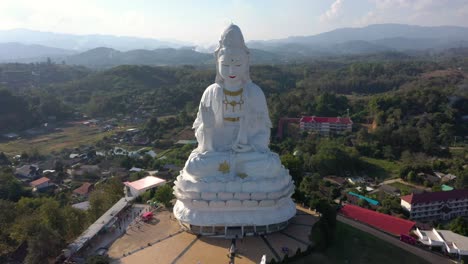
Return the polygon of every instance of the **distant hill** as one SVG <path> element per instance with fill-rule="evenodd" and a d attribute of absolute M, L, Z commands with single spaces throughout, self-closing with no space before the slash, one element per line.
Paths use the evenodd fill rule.
<path fill-rule="evenodd" d="M 169 48 L 150 50 L 132 50 L 124 52 L 109 48 L 101 47 L 77 54 L 64 58 L 67 64 L 81 65 L 93 68 L 109 68 L 120 65 L 150 65 L 154 66 L 197 65 L 214 64 L 215 60 L 213 54 L 206 53 L 202 53 L 189 49 L 182 48 L 178 49 Z M 253 49 L 251 52 L 251 62 L 254 64 L 273 64 L 282 62 L 282 58 L 274 53 Z"/>
<path fill-rule="evenodd" d="M 27 30 L 0 31 L 0 41 L 13 41 L 17 42 L 0 44 L 0 61 L 31 63 L 30 62 L 44 62 L 48 56 L 55 62 L 60 63 L 64 61 L 69 64 L 81 65 L 93 68 L 108 68 L 124 64 L 160 66 L 169 65 L 198 65 L 213 64 L 214 60 L 212 50 L 202 49 L 197 49 L 176 41 L 170 42 L 153 39 L 99 35 L 76 35 L 42 32 Z M 389 54 L 404 53 L 408 55 L 414 55 L 430 53 L 439 53 L 452 48 L 463 48 L 468 47 L 468 28 L 452 26 L 426 27 L 420 26 L 396 24 L 380 24 L 357 28 L 343 28 L 311 36 L 297 36 L 274 40 L 260 41 L 251 41 L 247 43 L 251 51 L 251 64 L 278 64 L 310 61 L 312 59 L 348 55 L 367 55 L 381 53 Z M 207 53 L 199 52 L 197 50 L 207 51 Z"/>
<path fill-rule="evenodd" d="M 206 63 L 213 58 L 210 54 L 201 53 L 188 49 L 177 49 L 169 48 L 150 50 L 145 50 L 141 49 L 122 52 L 114 49 L 101 47 L 67 57 L 65 60 L 68 64 L 84 65 L 93 68 L 108 68 L 120 65 L 132 64 L 141 65 L 156 65 L 160 66 L 167 65 L 177 65 L 198 64 L 202 64 Z"/>
<path fill-rule="evenodd" d="M 15 42 L 11 42 L 9 43 L 0 43 L 0 62 L 19 61 L 25 59 L 32 59 L 39 61 L 44 61 L 46 57 L 66 56 L 75 53 L 74 51 L 64 49 L 56 48 L 33 44 L 29 45 Z"/>
<path fill-rule="evenodd" d="M 170 41 L 148 38 L 105 35 L 79 35 L 59 33 L 45 32 L 23 29 L 13 29 L 11 30 L 0 30 L 0 42 L 19 42 L 25 44 L 34 44 L 70 50 L 83 51 L 100 47 L 107 47 L 123 51 L 133 50 L 134 49 L 154 49 L 158 48 L 171 47 L 175 48 L 192 45 L 189 43 L 178 41 Z"/>
<path fill-rule="evenodd" d="M 468 28 L 464 27 L 450 26 L 441 26 L 433 27 L 399 24 L 375 24 L 364 27 L 356 28 L 342 28 L 310 36 L 296 36 L 283 39 L 265 41 L 268 43 L 287 43 L 310 44 L 318 44 L 341 43 L 349 41 L 358 40 L 366 41 L 370 42 L 383 39 L 396 38 L 423 39 L 459 40 L 468 40 Z"/>
<path fill-rule="evenodd" d="M 323 55 L 361 54 L 385 51 L 411 51 L 432 49 L 438 51 L 451 48 L 468 47 L 468 28 L 452 26 L 427 27 L 410 25 L 394 24 L 378 24 L 360 28 L 343 28 L 311 36 L 298 36 L 282 39 L 263 41 L 252 41 L 248 43 L 249 47 L 261 49 L 279 54 L 287 54 L 290 56 L 309 56 L 311 57 Z"/>

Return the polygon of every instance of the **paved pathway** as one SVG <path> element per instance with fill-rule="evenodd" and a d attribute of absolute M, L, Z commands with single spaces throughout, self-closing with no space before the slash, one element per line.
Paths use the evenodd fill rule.
<path fill-rule="evenodd" d="M 379 238 L 400 248 L 407 251 L 412 253 L 422 258 L 431 263 L 444 264 L 449 264 L 454 262 L 446 258 L 417 247 L 404 243 L 397 239 L 380 231 L 366 225 L 344 217 L 339 215 L 338 214 L 337 220 L 341 222 L 352 226 L 360 230 L 370 234 Z"/>
<path fill-rule="evenodd" d="M 181 230 L 177 222 L 172 216 L 172 212 L 164 211 L 155 214 L 156 219 L 155 223 L 142 223 L 141 228 L 127 229 L 127 233 L 113 243 L 108 251 L 113 263 L 142 263 L 179 264 L 192 263 L 196 264 L 219 263 L 230 263 L 229 251 L 231 240 L 222 238 L 210 237 L 199 237 Z M 310 243 L 309 238 L 310 231 L 317 218 L 311 211 L 298 207 L 297 214 L 291 221 L 290 225 L 282 231 L 262 236 L 241 238 L 236 240 L 236 253 L 233 262 L 237 264 L 250 264 L 259 263 L 263 255 L 267 255 L 267 262 L 274 258 L 277 262 L 282 260 L 286 254 L 294 254 L 299 247 L 303 252 Z"/>

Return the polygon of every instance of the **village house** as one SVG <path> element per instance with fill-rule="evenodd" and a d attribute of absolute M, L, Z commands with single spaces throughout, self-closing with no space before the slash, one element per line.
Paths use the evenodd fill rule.
<path fill-rule="evenodd" d="M 439 172 L 434 172 L 434 173 L 443 183 L 455 180 L 456 178 L 456 176 L 452 174 L 446 174 Z"/>
<path fill-rule="evenodd" d="M 90 193 L 94 188 L 93 184 L 92 184 L 88 182 L 84 182 L 81 186 L 73 191 L 73 193 L 75 196 L 82 197 L 88 197 Z"/>
<path fill-rule="evenodd" d="M 27 179 L 32 179 L 36 178 L 40 176 L 40 173 L 39 166 L 34 164 L 30 164 L 32 165 L 24 165 L 15 169 L 15 175 L 20 178 Z"/>
<path fill-rule="evenodd" d="M 428 182 L 433 185 L 438 184 L 440 182 L 440 178 L 429 174 L 423 173 L 418 173 L 418 176 L 423 179 L 423 180 Z"/>
<path fill-rule="evenodd" d="M 346 178 L 331 175 L 323 178 L 323 180 L 327 181 L 333 184 L 340 186 L 340 187 L 346 184 Z"/>
<path fill-rule="evenodd" d="M 384 184 L 380 186 L 379 190 L 385 193 L 393 196 L 397 196 L 397 197 L 401 195 L 401 191 L 397 188 L 390 185 Z"/>
<path fill-rule="evenodd" d="M 147 177 L 131 182 L 124 182 L 125 188 L 126 197 L 136 197 L 140 195 L 145 192 L 145 191 L 165 184 L 166 180 L 157 177 L 151 176 L 147 176 Z"/>
<path fill-rule="evenodd" d="M 72 169 L 69 169 L 68 168 L 67 173 L 73 177 L 78 177 L 86 175 L 96 175 L 100 174 L 100 169 L 98 165 L 75 165 Z"/>
<path fill-rule="evenodd" d="M 412 194 L 401 197 L 401 206 L 410 213 L 410 218 L 418 220 L 449 220 L 458 216 L 468 216 L 468 190 L 453 190 L 451 191 L 443 191 L 426 193 L 416 194 L 412 193 Z"/>
<path fill-rule="evenodd" d="M 31 182 L 30 185 L 32 188 L 33 186 L 33 191 L 38 191 L 48 187 L 52 185 L 50 179 L 46 177 L 43 177 Z"/>
<path fill-rule="evenodd" d="M 353 121 L 348 117 L 327 117 L 307 116 L 303 116 L 299 122 L 299 126 L 302 131 L 311 131 L 316 132 L 323 135 L 336 134 L 342 133 L 346 131 L 352 131 L 352 127 Z"/>

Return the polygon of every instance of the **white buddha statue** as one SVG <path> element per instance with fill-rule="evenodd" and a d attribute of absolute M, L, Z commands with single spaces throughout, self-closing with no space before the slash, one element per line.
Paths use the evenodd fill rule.
<path fill-rule="evenodd" d="M 181 222 L 203 226 L 217 225 L 222 224 L 226 226 L 276 222 L 283 222 L 295 215 L 295 207 L 290 198 L 294 187 L 288 172 L 282 165 L 277 154 L 270 151 L 268 147 L 270 135 L 271 124 L 264 94 L 261 89 L 250 80 L 249 71 L 249 52 L 239 27 L 231 24 L 223 33 L 215 52 L 217 73 L 215 82 L 205 90 L 201 99 L 197 116 L 193 126 L 199 146 L 192 152 L 176 181 L 174 189 L 178 201 L 174 208 L 174 214 Z M 251 209 L 256 207 L 270 208 L 272 216 L 258 214 L 257 222 Z M 280 205 L 284 207 L 282 213 L 274 212 Z M 228 210 L 232 213 L 213 213 Z M 253 217 L 251 223 L 244 218 Z"/>
<path fill-rule="evenodd" d="M 198 152 L 213 151 L 224 151 L 247 152 L 251 151 L 266 152 L 268 148 L 271 124 L 268 113 L 265 97 L 261 89 L 250 80 L 249 71 L 249 51 L 245 45 L 241 31 L 236 25 L 230 25 L 223 34 L 215 54 L 217 59 L 217 73 L 215 83 L 206 89 L 201 100 L 198 115 L 193 126 L 196 130 L 196 136 L 199 143 Z"/>

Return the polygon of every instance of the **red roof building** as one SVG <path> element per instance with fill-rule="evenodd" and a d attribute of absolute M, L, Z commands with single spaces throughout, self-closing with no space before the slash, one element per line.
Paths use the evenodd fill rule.
<path fill-rule="evenodd" d="M 30 185 L 31 186 L 37 190 L 50 186 L 50 179 L 46 177 L 43 177 L 31 182 Z"/>
<path fill-rule="evenodd" d="M 301 130 L 312 131 L 318 132 L 322 134 L 338 133 L 346 131 L 351 131 L 353 122 L 349 117 L 327 117 L 307 116 L 303 116 L 299 122 Z"/>
<path fill-rule="evenodd" d="M 82 196 L 88 196 L 89 194 L 94 188 L 93 184 L 89 183 L 90 182 L 85 182 L 78 188 L 73 191 L 74 194 Z"/>
<path fill-rule="evenodd" d="M 357 206 L 347 204 L 340 209 L 340 214 L 346 217 L 366 224 L 390 234 L 397 236 L 399 236 L 402 234 L 408 235 L 414 227 L 416 223 L 415 222 L 388 215 L 384 214 Z"/>
<path fill-rule="evenodd" d="M 416 194 L 414 193 L 401 197 L 401 206 L 409 212 L 412 219 L 425 220 L 436 220 L 440 219 L 444 220 L 448 220 L 458 216 L 468 216 L 468 189 L 461 189 L 459 190 L 432 192 Z"/>

